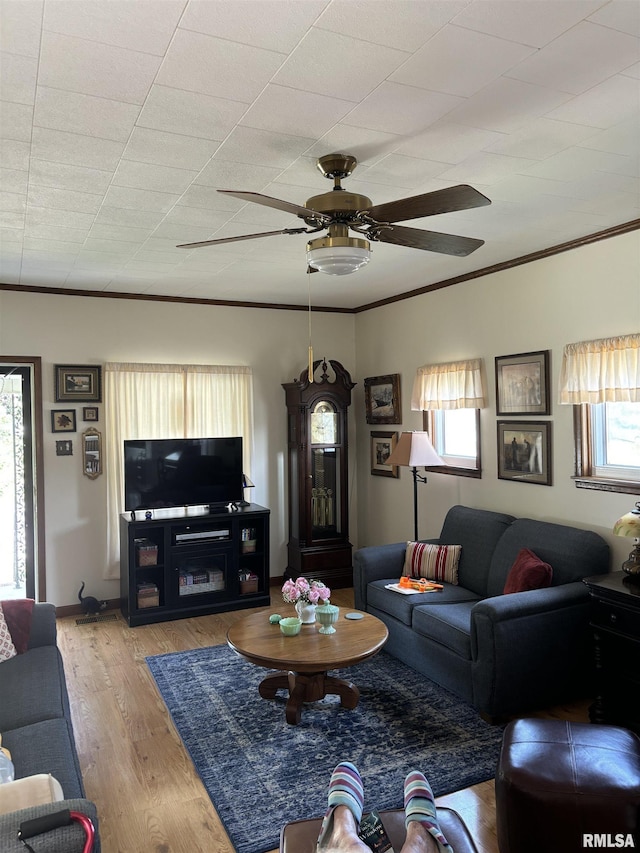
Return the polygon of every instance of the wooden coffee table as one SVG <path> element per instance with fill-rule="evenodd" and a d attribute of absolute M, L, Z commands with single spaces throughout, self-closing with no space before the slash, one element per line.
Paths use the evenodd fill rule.
<path fill-rule="evenodd" d="M 335 634 L 319 634 L 319 624 L 302 625 L 300 634 L 293 637 L 284 636 L 277 624 L 270 624 L 267 612 L 257 612 L 241 617 L 228 630 L 227 643 L 237 653 L 255 665 L 282 671 L 265 677 L 259 686 L 260 697 L 273 700 L 278 689 L 289 689 L 289 697 L 286 707 L 286 721 L 295 726 L 300 722 L 303 704 L 320 700 L 329 693 L 339 695 L 342 707 L 352 709 L 357 706 L 360 695 L 358 688 L 351 682 L 328 674 L 329 670 L 348 667 L 370 658 L 378 652 L 387 640 L 388 632 L 384 622 L 365 612 L 359 620 L 347 620 L 344 614 L 358 611 L 341 609 Z"/>

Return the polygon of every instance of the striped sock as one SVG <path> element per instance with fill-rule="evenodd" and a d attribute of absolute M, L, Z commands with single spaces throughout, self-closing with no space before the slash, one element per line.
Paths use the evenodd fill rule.
<path fill-rule="evenodd" d="M 356 767 L 351 762 L 341 762 L 334 768 L 329 785 L 328 807 L 323 820 L 316 848 L 320 851 L 324 842 L 330 837 L 333 826 L 333 812 L 337 806 L 344 805 L 351 811 L 358 826 L 362 817 L 364 802 L 364 792 L 361 778 Z"/>
<path fill-rule="evenodd" d="M 406 828 L 413 821 L 418 821 L 434 838 L 438 845 L 440 853 L 453 853 L 452 847 L 448 843 L 439 826 L 433 792 L 425 776 L 418 771 L 412 771 L 405 779 L 404 791 L 405 823 Z"/>

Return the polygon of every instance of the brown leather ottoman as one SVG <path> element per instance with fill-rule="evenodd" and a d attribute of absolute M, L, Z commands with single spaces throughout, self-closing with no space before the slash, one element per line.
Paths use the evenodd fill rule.
<path fill-rule="evenodd" d="M 322 818 L 295 821 L 287 824 L 281 829 L 280 846 L 280 853 L 316 853 L 316 844 L 322 822 Z M 447 808 L 437 808 L 438 818 L 444 834 L 456 853 L 479 853 L 462 818 L 454 810 Z M 395 851 L 400 851 L 405 839 L 404 810 L 379 810 L 382 820 L 390 840 Z"/>
<path fill-rule="evenodd" d="M 640 739 L 630 731 L 613 726 L 525 718 L 509 723 L 505 729 L 496 778 L 496 825 L 500 853 L 581 853 L 588 847 L 630 847 L 628 836 L 632 836 L 635 847 L 640 846 Z"/>

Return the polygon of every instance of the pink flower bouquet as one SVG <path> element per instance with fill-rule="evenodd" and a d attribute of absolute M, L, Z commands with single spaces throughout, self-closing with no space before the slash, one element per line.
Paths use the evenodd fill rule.
<path fill-rule="evenodd" d="M 283 598 L 285 602 L 294 604 L 300 601 L 316 605 L 321 602 L 328 602 L 332 591 L 320 581 L 312 580 L 310 581 L 301 576 L 294 581 L 290 580 L 286 580 L 282 588 Z"/>

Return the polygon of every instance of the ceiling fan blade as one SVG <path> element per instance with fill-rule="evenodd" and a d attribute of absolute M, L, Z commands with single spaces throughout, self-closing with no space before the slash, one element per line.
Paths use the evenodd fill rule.
<path fill-rule="evenodd" d="M 176 248 L 187 248 L 187 249 L 246 240 L 283 234 L 292 234 L 307 233 L 307 229 L 302 228 L 296 229 L 284 229 L 273 231 L 230 237 L 177 245 Z"/>
<path fill-rule="evenodd" d="M 315 219 L 321 222 L 330 222 L 332 217 L 305 207 L 257 193 L 252 192 L 225 190 L 218 190 L 218 192 L 233 196 L 247 202 L 251 202 L 280 210 L 297 216 L 304 219 L 311 218 Z"/>
<path fill-rule="evenodd" d="M 484 244 L 483 240 L 461 236 L 398 226 L 383 228 L 375 235 L 374 239 L 383 242 L 434 252 L 450 255 L 463 257 L 468 255 Z"/>
<path fill-rule="evenodd" d="M 491 204 L 491 200 L 467 184 L 451 187 L 420 195 L 372 206 L 365 213 L 378 222 L 391 222 L 402 221 L 483 206 Z"/>

